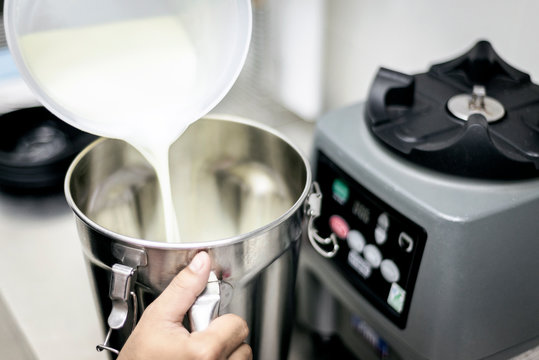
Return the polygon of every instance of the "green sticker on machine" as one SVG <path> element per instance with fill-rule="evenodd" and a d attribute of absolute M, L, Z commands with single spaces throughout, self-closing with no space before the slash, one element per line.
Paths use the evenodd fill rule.
<path fill-rule="evenodd" d="M 332 185 L 332 189 L 333 197 L 338 203 L 342 205 L 342 204 L 346 203 L 349 197 L 350 193 L 350 191 L 348 187 L 344 181 L 340 179 L 335 179 Z"/>
<path fill-rule="evenodd" d="M 400 287 L 397 283 L 392 283 L 392 284 L 387 300 L 388 303 L 393 309 L 399 313 L 401 313 L 403 309 L 404 304 L 406 295 L 406 291 Z"/>

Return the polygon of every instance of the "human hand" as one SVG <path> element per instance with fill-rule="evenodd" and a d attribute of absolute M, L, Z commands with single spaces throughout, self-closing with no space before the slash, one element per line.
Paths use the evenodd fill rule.
<path fill-rule="evenodd" d="M 237 315 L 227 314 L 214 319 L 205 330 L 190 332 L 182 324 L 183 318 L 200 293 L 204 290 L 209 277 L 211 262 L 207 252 L 200 252 L 193 259 L 190 264 L 177 275 L 159 297 L 147 307 L 136 327 L 126 342 L 119 355 L 117 360 L 150 360 L 157 359 L 161 360 L 176 359 L 189 360 L 193 359 L 210 360 L 226 359 L 235 360 L 252 359 L 252 352 L 250 346 L 244 343 L 249 331 L 246 322 Z"/>

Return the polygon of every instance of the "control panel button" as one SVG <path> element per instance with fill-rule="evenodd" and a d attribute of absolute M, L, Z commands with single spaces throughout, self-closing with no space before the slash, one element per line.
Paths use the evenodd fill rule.
<path fill-rule="evenodd" d="M 400 247 L 404 250 L 409 253 L 413 250 L 414 242 L 412 238 L 406 233 L 402 231 L 399 235 L 398 239 L 398 243 Z"/>
<path fill-rule="evenodd" d="M 381 245 L 385 243 L 387 239 L 387 231 L 383 228 L 379 226 L 377 226 L 374 233 L 375 240 L 378 245 Z"/>
<path fill-rule="evenodd" d="M 356 230 L 350 230 L 347 236 L 347 243 L 350 248 L 351 249 L 356 251 L 359 253 L 361 253 L 365 247 L 366 241 L 362 233 Z"/>
<path fill-rule="evenodd" d="M 381 263 L 380 268 L 381 273 L 385 280 L 389 282 L 389 283 L 398 282 L 400 278 L 400 272 L 398 267 L 392 260 L 388 259 L 384 259 Z"/>
<path fill-rule="evenodd" d="M 389 219 L 388 214 L 384 212 L 378 217 L 377 222 L 377 226 L 381 228 L 386 231 L 388 230 L 390 223 Z"/>
<path fill-rule="evenodd" d="M 366 260 L 371 264 L 373 268 L 377 268 L 380 266 L 382 259 L 382 255 L 380 251 L 376 246 L 372 244 L 367 244 L 369 245 L 366 245 L 363 251 Z"/>
<path fill-rule="evenodd" d="M 346 203 L 348 200 L 350 193 L 350 191 L 348 187 L 344 181 L 340 179 L 335 179 L 332 185 L 332 189 L 333 197 L 338 203 L 342 205 Z"/>
<path fill-rule="evenodd" d="M 349 252 L 348 257 L 348 264 L 358 273 L 364 278 L 368 278 L 371 274 L 372 270 L 371 266 L 368 261 L 365 260 L 360 254 L 353 250 Z"/>
<path fill-rule="evenodd" d="M 344 239 L 346 238 L 350 229 L 348 223 L 341 217 L 337 215 L 332 215 L 329 219 L 329 224 L 331 229 L 339 238 Z"/>

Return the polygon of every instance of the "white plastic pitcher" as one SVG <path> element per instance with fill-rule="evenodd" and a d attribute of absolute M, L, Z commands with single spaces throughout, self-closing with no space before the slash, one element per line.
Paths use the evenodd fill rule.
<path fill-rule="evenodd" d="M 180 242 L 180 231 L 172 198 L 169 169 L 169 146 L 184 132 L 188 126 L 211 110 L 226 94 L 238 76 L 247 55 L 251 31 L 250 0 L 49 0 L 7 0 L 5 6 L 7 39 L 10 49 L 23 77 L 40 101 L 54 114 L 75 127 L 97 135 L 124 140 L 132 145 L 148 159 L 157 172 L 166 216 L 166 242 Z"/>
<path fill-rule="evenodd" d="M 250 0 L 64 0 L 6 0 L 4 11 L 8 44 L 21 74 L 41 102 L 54 114 L 75 127 L 100 136 L 129 140 L 129 130 L 140 126 L 159 128 L 148 132 L 148 141 L 165 141 L 170 144 L 186 129 L 177 122 L 193 122 L 207 113 L 224 97 L 238 76 L 246 57 L 251 31 L 251 17 Z"/>

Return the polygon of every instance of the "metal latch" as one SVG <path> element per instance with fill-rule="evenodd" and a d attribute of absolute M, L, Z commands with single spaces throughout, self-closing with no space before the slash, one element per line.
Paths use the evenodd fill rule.
<path fill-rule="evenodd" d="M 112 331 L 120 329 L 124 326 L 129 314 L 129 301 L 131 298 L 133 305 L 133 330 L 136 324 L 138 313 L 138 300 L 134 288 L 136 280 L 136 271 L 139 266 L 147 266 L 147 261 L 146 254 L 144 250 L 133 248 L 115 243 L 112 248 L 112 252 L 115 258 L 123 262 L 112 265 L 112 271 L 109 292 L 109 296 L 112 302 L 112 308 L 107 321 L 109 327 L 104 342 L 96 346 L 97 351 L 101 351 L 106 350 L 119 355 L 119 350 L 110 347 L 109 343 Z"/>
<path fill-rule="evenodd" d="M 321 213 L 322 194 L 317 182 L 313 182 L 311 189 L 311 193 L 309 194 L 305 204 L 305 213 L 309 218 L 307 230 L 307 235 L 312 246 L 322 257 L 330 258 L 334 257 L 337 253 L 339 249 L 339 245 L 335 234 L 331 232 L 330 237 L 324 238 L 318 235 L 318 231 L 314 226 L 314 221 Z M 332 243 L 332 249 L 328 251 L 324 250 L 320 245 L 328 245 Z"/>

